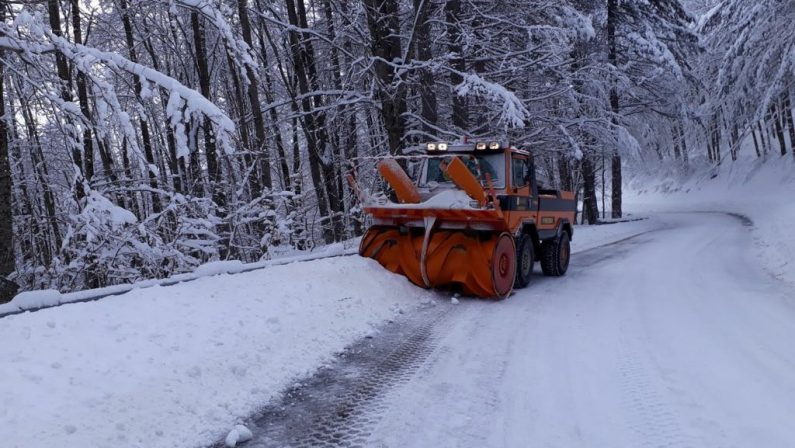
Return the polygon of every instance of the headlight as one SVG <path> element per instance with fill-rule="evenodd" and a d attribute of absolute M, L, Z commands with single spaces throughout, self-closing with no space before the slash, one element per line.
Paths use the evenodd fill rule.
<path fill-rule="evenodd" d="M 448 144 L 446 143 L 438 143 L 438 145 L 437 147 L 439 151 L 447 151 L 448 149 Z"/>
<path fill-rule="evenodd" d="M 488 147 L 489 147 L 490 150 L 496 150 L 500 149 L 501 146 L 499 142 L 490 142 Z"/>
<path fill-rule="evenodd" d="M 481 142 L 476 144 L 476 150 L 485 150 L 487 146 L 486 143 Z"/>
<path fill-rule="evenodd" d="M 428 143 L 427 146 L 427 150 L 430 151 L 434 151 L 437 149 L 437 145 L 434 143 Z"/>

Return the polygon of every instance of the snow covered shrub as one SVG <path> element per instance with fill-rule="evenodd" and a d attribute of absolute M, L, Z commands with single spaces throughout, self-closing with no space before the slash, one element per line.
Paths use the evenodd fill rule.
<path fill-rule="evenodd" d="M 162 278 L 177 273 L 190 271 L 199 265 L 218 257 L 216 246 L 218 238 L 214 231 L 218 222 L 212 213 L 213 205 L 208 199 L 187 199 L 177 194 L 161 213 L 152 215 L 141 223 L 131 212 L 114 204 L 96 191 L 90 191 L 83 210 L 70 218 L 68 230 L 61 251 L 61 258 L 66 262 L 55 269 L 58 273 L 56 288 L 63 290 L 90 288 L 137 281 L 152 278 Z"/>
<path fill-rule="evenodd" d="M 257 199 L 248 203 L 239 204 L 229 217 L 230 229 L 230 257 L 250 261 L 268 258 L 277 253 L 306 249 L 311 246 L 307 240 L 306 223 L 301 212 L 301 196 L 289 191 L 270 192 L 266 191 Z"/>

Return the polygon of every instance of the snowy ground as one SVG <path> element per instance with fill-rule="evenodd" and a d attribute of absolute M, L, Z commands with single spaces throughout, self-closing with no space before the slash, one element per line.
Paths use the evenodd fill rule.
<path fill-rule="evenodd" d="M 386 392 L 376 410 L 362 418 L 373 421 L 365 446 L 505 447 L 524 446 L 565 447 L 795 447 L 795 347 L 795 304 L 789 287 L 770 279 L 749 255 L 754 247 L 747 227 L 735 217 L 709 214 L 671 214 L 661 218 L 669 227 L 607 250 L 614 255 L 593 264 L 575 258 L 569 275 L 560 279 L 543 279 L 498 305 L 476 301 L 462 301 L 455 316 L 439 331 L 437 347 L 409 381 Z"/>
<path fill-rule="evenodd" d="M 345 347 L 384 322 L 430 301 L 450 306 L 449 298 L 411 286 L 405 279 L 384 271 L 377 263 L 354 256 L 310 261 L 232 275 L 224 274 L 166 287 L 152 286 L 93 302 L 73 304 L 0 318 L 0 360 L 0 438 L 6 447 L 192 447 L 212 443 L 295 380 L 308 375 Z M 576 229 L 574 251 L 583 250 L 658 228 L 660 223 L 654 220 Z"/>
<path fill-rule="evenodd" d="M 756 262 L 777 279 L 786 281 L 795 287 L 795 203 L 793 195 L 795 191 L 795 160 L 789 155 L 782 157 L 770 154 L 767 161 L 747 157 L 735 162 L 726 161 L 718 169 L 697 172 L 685 180 L 677 176 L 649 180 L 648 175 L 641 175 L 631 183 L 630 187 L 625 189 L 625 207 L 637 213 L 648 213 L 694 211 L 715 211 L 739 213 L 747 216 L 755 223 L 752 232 L 755 244 L 752 255 Z"/>

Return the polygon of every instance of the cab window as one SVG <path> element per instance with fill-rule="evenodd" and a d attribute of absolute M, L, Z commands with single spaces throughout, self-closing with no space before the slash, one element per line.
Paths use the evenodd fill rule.
<path fill-rule="evenodd" d="M 528 172 L 528 161 L 525 159 L 517 158 L 513 158 L 511 162 L 511 173 L 512 171 L 511 183 L 513 188 L 519 188 L 527 186 L 528 182 L 527 183 L 526 175 Z"/>
<path fill-rule="evenodd" d="M 500 189 L 505 187 L 505 169 L 504 154 L 478 154 L 473 157 L 463 156 L 460 157 L 467 167 L 475 176 L 479 176 L 479 180 L 483 186 L 487 186 L 486 179 L 487 174 L 491 180 L 494 188 Z M 450 182 L 450 180 L 442 170 L 440 164 L 444 158 L 429 158 L 424 167 L 424 171 L 420 178 L 419 186 L 428 186 L 433 184 Z"/>

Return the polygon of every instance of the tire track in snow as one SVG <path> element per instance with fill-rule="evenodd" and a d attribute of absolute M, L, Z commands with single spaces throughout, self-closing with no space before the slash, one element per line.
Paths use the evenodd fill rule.
<path fill-rule="evenodd" d="M 638 347 L 647 346 L 630 337 L 629 334 L 638 334 L 637 330 L 631 333 L 623 328 L 619 353 L 619 368 L 621 389 L 625 395 L 624 400 L 630 428 L 638 435 L 638 447 L 671 448 L 688 447 L 692 445 L 682 430 L 671 403 L 667 402 L 661 390 L 663 385 L 656 379 L 661 379 L 648 369 L 650 362 L 650 356 Z"/>
<path fill-rule="evenodd" d="M 436 304 L 398 322 L 387 324 L 376 337 L 368 337 L 346 349 L 332 365 L 285 392 L 281 400 L 265 407 L 259 415 L 251 420 L 250 425 L 255 437 L 246 447 L 364 447 L 372 427 L 379 421 L 385 408 L 381 398 L 388 390 L 407 382 L 436 348 L 436 341 L 444 332 L 445 324 L 455 312 L 455 306 Z"/>

